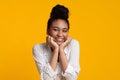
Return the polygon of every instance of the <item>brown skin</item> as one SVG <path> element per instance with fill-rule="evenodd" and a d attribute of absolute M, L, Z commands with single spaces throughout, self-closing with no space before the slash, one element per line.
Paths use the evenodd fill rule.
<path fill-rule="evenodd" d="M 72 39 L 72 38 L 68 36 L 68 25 L 65 21 L 61 19 L 56 19 L 58 20 L 53 21 L 48 32 L 48 37 L 46 38 L 48 45 L 53 49 L 52 58 L 51 56 L 50 64 L 54 71 L 56 70 L 56 67 L 58 58 L 59 56 L 60 64 L 61 62 L 63 72 L 66 70 L 68 63 L 64 50 L 65 47 L 69 44 Z"/>

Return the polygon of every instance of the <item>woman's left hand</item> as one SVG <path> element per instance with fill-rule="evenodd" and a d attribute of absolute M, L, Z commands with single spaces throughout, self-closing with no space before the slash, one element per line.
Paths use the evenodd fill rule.
<path fill-rule="evenodd" d="M 72 39 L 72 37 L 68 36 L 66 41 L 61 44 L 60 47 L 60 48 L 64 49 L 70 42 Z"/>

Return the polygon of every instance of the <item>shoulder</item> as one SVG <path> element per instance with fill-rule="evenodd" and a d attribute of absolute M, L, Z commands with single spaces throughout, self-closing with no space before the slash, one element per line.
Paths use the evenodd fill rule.
<path fill-rule="evenodd" d="M 38 43 L 40 44 L 35 44 L 33 45 L 33 49 L 36 48 L 42 48 L 47 44 L 43 43 Z"/>
<path fill-rule="evenodd" d="M 79 41 L 75 39 L 72 39 L 68 46 L 66 47 L 69 49 L 73 49 L 81 47 L 80 46 Z"/>
<path fill-rule="evenodd" d="M 43 51 L 43 50 L 46 45 L 46 43 L 40 43 L 38 44 L 34 44 L 32 48 L 33 53 L 41 51 Z"/>
<path fill-rule="evenodd" d="M 72 39 L 70 43 L 70 45 L 79 45 L 80 44 L 78 40 L 74 39 Z"/>

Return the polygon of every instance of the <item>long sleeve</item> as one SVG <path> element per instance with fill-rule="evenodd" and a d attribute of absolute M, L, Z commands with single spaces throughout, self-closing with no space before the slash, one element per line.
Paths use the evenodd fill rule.
<path fill-rule="evenodd" d="M 69 60 L 68 65 L 64 73 L 61 74 L 67 79 L 65 80 L 76 80 L 78 76 L 78 74 L 80 70 L 79 60 L 80 48 L 78 41 L 74 40 L 73 40 L 70 45 L 70 50 L 71 48 L 70 52 L 70 56 Z"/>
<path fill-rule="evenodd" d="M 39 72 L 42 80 L 54 80 L 55 76 L 56 76 L 56 74 L 51 67 L 50 64 L 45 61 L 45 58 L 43 54 L 43 49 L 42 45 L 35 45 L 33 48 L 33 56 L 37 66 Z"/>

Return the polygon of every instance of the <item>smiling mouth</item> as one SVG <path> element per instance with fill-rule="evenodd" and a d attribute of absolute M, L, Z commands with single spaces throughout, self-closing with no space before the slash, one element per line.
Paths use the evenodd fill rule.
<path fill-rule="evenodd" d="M 58 42 L 64 42 L 64 39 L 62 38 L 56 38 L 55 41 Z"/>

